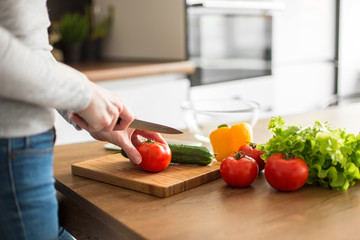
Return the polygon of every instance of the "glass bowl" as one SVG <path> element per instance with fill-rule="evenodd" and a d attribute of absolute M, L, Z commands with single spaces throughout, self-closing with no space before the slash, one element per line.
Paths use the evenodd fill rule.
<path fill-rule="evenodd" d="M 186 125 L 195 138 L 202 142 L 210 143 L 209 135 L 213 130 L 217 129 L 219 125 L 225 124 L 234 125 L 243 122 L 247 122 L 253 127 L 257 122 L 260 109 L 260 106 L 257 102 L 243 99 L 207 99 L 205 100 L 194 100 L 186 101 L 181 104 L 182 114 Z"/>

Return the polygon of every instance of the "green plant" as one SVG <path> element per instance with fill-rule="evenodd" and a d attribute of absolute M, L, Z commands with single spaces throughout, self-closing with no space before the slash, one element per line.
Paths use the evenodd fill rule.
<path fill-rule="evenodd" d="M 61 40 L 64 44 L 77 43 L 81 43 L 85 41 L 88 36 L 90 28 L 90 24 L 87 18 L 83 15 L 79 13 L 66 13 L 65 15 L 61 17 L 59 24 L 59 31 L 61 36 Z"/>
<path fill-rule="evenodd" d="M 85 9 L 85 16 L 87 17 L 90 24 L 90 29 L 89 38 L 92 39 L 100 39 L 105 37 L 108 33 L 111 26 L 113 22 L 114 14 L 114 7 L 110 6 L 106 15 L 103 14 L 103 10 L 98 6 L 97 6 L 91 5 L 93 6 L 87 6 Z"/>

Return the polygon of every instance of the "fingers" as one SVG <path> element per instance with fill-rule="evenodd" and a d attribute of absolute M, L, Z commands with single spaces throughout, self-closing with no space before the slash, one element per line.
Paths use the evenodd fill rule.
<path fill-rule="evenodd" d="M 162 137 L 160 133 L 149 132 L 151 133 L 149 137 L 149 138 L 153 139 L 158 142 L 162 143 L 167 144 L 166 140 Z"/>
<path fill-rule="evenodd" d="M 118 146 L 123 149 L 126 153 L 130 161 L 134 164 L 139 164 L 142 160 L 140 153 L 137 150 L 130 140 L 132 135 L 135 130 L 130 128 L 127 129 L 122 131 L 118 131 L 106 132 L 102 131 L 94 133 L 90 133 L 94 138 L 99 140 L 100 139 L 114 144 Z"/>
<path fill-rule="evenodd" d="M 148 139 L 154 140 L 154 141 L 162 143 L 167 144 L 165 140 L 159 133 L 141 130 L 135 130 L 131 136 L 131 143 L 132 141 L 133 148 L 129 149 L 130 152 L 128 153 L 125 148 L 123 148 L 126 153 L 131 161 L 136 164 L 138 164 L 142 161 L 138 162 L 138 155 L 141 158 L 141 156 L 137 150 L 136 148 L 142 143 L 140 136 L 141 136 Z M 134 155 L 132 155 L 130 156 L 129 153 Z"/>
<path fill-rule="evenodd" d="M 118 108 L 114 106 L 109 106 L 107 111 L 108 115 L 106 120 L 102 123 L 102 128 L 97 130 L 98 131 L 104 131 L 108 132 L 113 131 L 115 126 L 118 119 L 119 113 Z"/>
<path fill-rule="evenodd" d="M 94 132 L 89 134 L 96 140 L 101 141 L 106 141 L 106 139 L 105 138 L 101 136 L 102 135 L 98 133 L 100 132 Z"/>
<path fill-rule="evenodd" d="M 85 120 L 78 115 L 76 114 L 70 113 L 70 115 L 69 115 L 71 120 L 73 120 L 77 125 L 86 130 L 90 129 L 89 128 L 89 126 Z"/>
<path fill-rule="evenodd" d="M 141 163 L 142 159 L 141 155 L 140 154 L 134 146 L 126 145 L 122 147 L 124 151 L 125 151 L 129 159 L 132 163 L 137 165 Z"/>
<path fill-rule="evenodd" d="M 116 124 L 113 130 L 123 130 L 129 127 L 129 126 L 134 119 L 134 116 L 128 108 L 124 105 L 122 105 L 122 111 L 119 110 L 120 113 L 119 116 L 121 120 L 119 124 Z"/>
<path fill-rule="evenodd" d="M 109 132 L 115 130 L 123 130 L 127 128 L 133 120 L 134 118 L 132 114 L 128 108 L 124 105 L 119 97 L 114 93 L 100 87 L 93 83 L 91 83 L 92 91 L 92 97 L 90 102 L 87 108 L 83 110 L 78 112 L 73 116 L 73 120 L 80 126 L 84 129 L 90 132 L 95 132 L 104 131 Z M 120 115 L 122 121 L 117 125 L 116 123 Z"/>
<path fill-rule="evenodd" d="M 143 130 L 137 130 L 139 129 L 135 130 L 132 136 L 132 140 L 134 145 L 136 146 L 140 145 L 138 143 L 139 140 L 141 144 L 141 142 L 138 136 L 141 136 L 147 139 L 149 139 L 162 143 L 167 144 L 166 140 L 158 133 L 156 132 L 147 131 Z M 137 144 L 139 145 L 136 145 Z"/>

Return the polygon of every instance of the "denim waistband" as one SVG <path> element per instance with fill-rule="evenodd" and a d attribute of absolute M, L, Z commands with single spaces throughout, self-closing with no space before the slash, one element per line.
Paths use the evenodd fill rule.
<path fill-rule="evenodd" d="M 13 148 L 26 148 L 36 144 L 36 143 L 44 141 L 51 141 L 55 142 L 56 137 L 55 130 L 54 128 L 51 129 L 45 132 L 29 136 L 22 137 L 6 138 L 0 138 L 0 147 L 2 146 L 6 146 L 10 143 Z"/>

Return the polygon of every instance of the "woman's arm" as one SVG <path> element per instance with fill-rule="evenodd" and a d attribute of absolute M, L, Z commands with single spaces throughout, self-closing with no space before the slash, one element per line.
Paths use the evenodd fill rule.
<path fill-rule="evenodd" d="M 91 90 L 88 79 L 81 73 L 63 64 L 56 62 L 48 49 L 32 49 L 15 37 L 8 31 L 0 25 L 0 97 L 34 104 L 46 107 L 51 107 L 59 109 L 69 109 L 73 111 L 79 111 L 84 109 L 88 106 L 91 96 Z"/>

